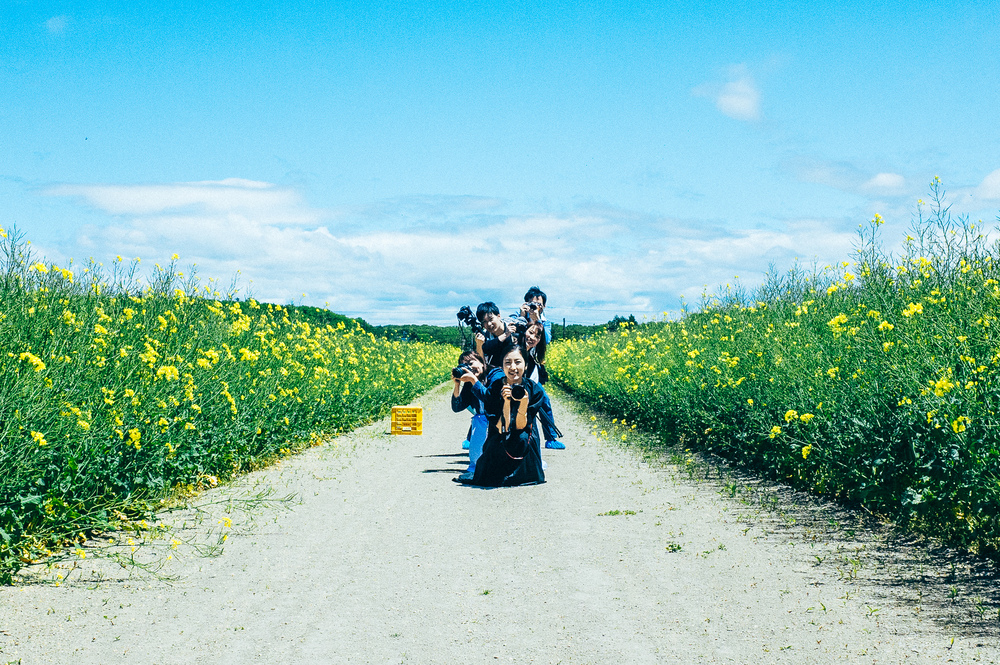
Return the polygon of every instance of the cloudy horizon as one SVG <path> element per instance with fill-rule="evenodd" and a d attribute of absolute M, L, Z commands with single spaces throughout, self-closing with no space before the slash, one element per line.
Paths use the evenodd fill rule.
<path fill-rule="evenodd" d="M 539 284 L 550 296 L 553 319 L 600 324 L 616 315 L 659 316 L 735 280 L 756 287 L 769 269 L 849 260 L 858 226 L 878 212 L 888 221 L 882 236 L 889 247 L 899 245 L 934 176 L 941 176 L 953 211 L 994 226 L 1000 206 L 1000 142 L 991 113 L 1000 92 L 981 83 L 1000 73 L 995 51 L 999 25 L 985 8 L 951 7 L 936 27 L 941 39 L 930 46 L 912 41 L 920 18 L 900 9 L 869 16 L 848 5 L 820 3 L 806 10 L 777 4 L 757 13 L 712 5 L 703 13 L 651 4 L 624 8 L 557 8 L 546 3 L 444 12 L 426 4 L 419 12 L 392 3 L 379 12 L 359 3 L 328 10 L 300 6 L 281 16 L 235 5 L 226 13 L 172 13 L 118 6 L 43 3 L 11 7 L 13 31 L 2 39 L 12 65 L 0 77 L 8 120 L 0 132 L 9 154 L 0 181 L 7 209 L 0 226 L 17 226 L 50 261 L 110 261 L 118 255 L 163 263 L 176 253 L 205 279 L 239 282 L 261 300 L 317 305 L 376 323 L 453 323 L 457 307 L 490 299 L 512 308 L 529 285 Z"/>

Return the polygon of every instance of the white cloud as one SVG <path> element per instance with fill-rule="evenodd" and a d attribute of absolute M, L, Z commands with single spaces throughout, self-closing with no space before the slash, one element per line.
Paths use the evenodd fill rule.
<path fill-rule="evenodd" d="M 890 195 L 899 195 L 905 193 L 906 189 L 906 181 L 903 176 L 895 173 L 878 173 L 860 186 L 862 190 L 877 194 Z"/>
<path fill-rule="evenodd" d="M 70 197 L 111 214 L 108 224 L 81 229 L 74 252 L 106 261 L 117 255 L 142 257 L 144 265 L 180 254 L 183 264 L 195 263 L 202 278 L 213 277 L 226 284 L 237 272 L 258 299 L 277 302 L 329 303 L 330 308 L 375 322 L 452 322 L 459 306 L 491 299 L 511 308 L 531 284 L 539 284 L 550 295 L 552 317 L 580 322 L 605 322 L 616 313 L 655 314 L 678 306 L 678 294 L 697 294 L 705 283 L 711 288 L 741 274 L 752 287 L 772 262 L 783 269 L 797 256 L 829 262 L 847 257 L 854 235 L 816 221 L 786 225 L 779 230 L 729 230 L 703 224 L 649 216 L 611 208 L 582 209 L 568 213 L 504 214 L 502 202 L 485 197 L 411 197 L 380 202 L 368 208 L 331 214 L 308 207 L 296 191 L 254 181 L 226 181 L 151 185 L 63 185 L 46 190 L 49 195 Z"/>
<path fill-rule="evenodd" d="M 997 210 L 1000 199 L 1000 169 L 996 169 L 984 176 L 978 185 L 959 187 L 949 187 L 949 182 L 941 182 L 941 188 L 944 194 L 943 203 L 949 207 L 949 211 L 954 215 L 966 215 L 976 219 L 984 219 L 997 218 Z M 929 199 L 926 193 L 922 198 Z"/>
<path fill-rule="evenodd" d="M 269 183 L 233 178 L 226 180 L 144 185 L 103 185 L 95 184 L 73 185 L 66 184 L 50 187 L 44 193 L 49 195 L 81 198 L 93 207 L 114 215 L 151 215 L 184 210 L 201 211 L 207 213 L 242 213 L 285 223 L 315 223 L 318 219 L 316 212 L 308 210 L 301 205 L 301 197 L 295 190 L 279 187 Z"/>
<path fill-rule="evenodd" d="M 49 18 L 45 23 L 47 31 L 51 34 L 61 34 L 65 32 L 69 21 L 69 17 L 65 15 L 60 15 Z"/>
<path fill-rule="evenodd" d="M 989 201 L 1000 200 L 1000 169 L 996 169 L 987 175 L 975 189 L 974 193 L 977 199 Z"/>
<path fill-rule="evenodd" d="M 757 121 L 761 119 L 761 95 L 754 80 L 745 64 L 731 66 L 729 74 L 730 79 L 726 84 L 708 83 L 695 87 L 692 91 L 692 95 L 712 98 L 720 112 L 727 116 L 738 120 L 749 121 Z"/>

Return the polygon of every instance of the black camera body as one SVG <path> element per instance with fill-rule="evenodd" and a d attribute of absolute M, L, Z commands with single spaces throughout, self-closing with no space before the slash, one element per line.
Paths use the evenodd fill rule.
<path fill-rule="evenodd" d="M 529 320 L 521 316 L 516 316 L 503 319 L 505 326 L 513 323 L 515 327 L 515 334 L 519 337 L 523 336 L 527 329 L 531 324 Z"/>
<path fill-rule="evenodd" d="M 516 400 L 521 400 L 526 396 L 526 391 L 525 387 L 521 384 L 511 384 L 510 387 L 510 391 L 511 399 Z"/>
<path fill-rule="evenodd" d="M 452 376 L 456 379 L 460 379 L 467 372 L 474 373 L 470 366 L 465 364 L 461 364 L 456 367 L 452 369 Z"/>
<path fill-rule="evenodd" d="M 474 334 L 484 333 L 485 331 L 475 314 L 469 306 L 464 306 L 456 313 L 460 324 L 468 325 Z"/>

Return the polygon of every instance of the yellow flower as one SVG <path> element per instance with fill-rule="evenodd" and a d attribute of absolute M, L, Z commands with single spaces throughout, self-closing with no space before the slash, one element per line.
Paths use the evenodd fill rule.
<path fill-rule="evenodd" d="M 19 356 L 19 360 L 27 360 L 34 368 L 37 373 L 45 369 L 45 363 L 37 356 L 29 352 L 22 352 Z"/>
<path fill-rule="evenodd" d="M 839 367 L 834 367 L 829 369 L 828 369 L 826 373 L 827 373 L 829 377 L 834 378 L 838 375 L 839 371 Z"/>
<path fill-rule="evenodd" d="M 952 428 L 955 433 L 960 433 L 965 431 L 968 424 L 971 424 L 971 419 L 965 416 L 959 416 L 956 420 L 952 422 Z"/>
<path fill-rule="evenodd" d="M 910 302 L 907 307 L 902 311 L 902 315 L 906 317 L 911 317 L 912 315 L 922 313 L 923 309 L 922 304 Z"/>
<path fill-rule="evenodd" d="M 807 414 L 802 414 L 800 417 L 800 421 L 807 424 L 809 422 L 815 417 L 814 414 L 806 413 Z"/>
<path fill-rule="evenodd" d="M 810 445 L 804 446 L 802 449 L 802 455 L 803 459 L 807 459 L 813 447 L 810 443 Z"/>
<path fill-rule="evenodd" d="M 748 398 L 747 401 L 748 405 L 752 406 L 754 403 L 753 399 L 752 398 Z"/>
<path fill-rule="evenodd" d="M 799 413 L 795 410 L 788 410 L 784 415 L 784 419 L 787 424 L 799 418 Z"/>
<path fill-rule="evenodd" d="M 884 320 L 878 325 L 878 330 L 882 332 L 886 332 L 890 331 L 894 329 L 894 325 Z"/>
<path fill-rule="evenodd" d="M 38 262 L 30 266 L 29 270 L 34 270 L 40 273 L 44 274 L 48 273 L 48 269 L 42 262 Z"/>
<path fill-rule="evenodd" d="M 253 352 L 246 348 L 241 348 L 239 351 L 240 355 L 240 359 L 243 361 L 255 362 L 259 357 L 259 353 Z"/>
<path fill-rule="evenodd" d="M 32 430 L 31 435 L 32 439 L 40 446 L 44 446 L 48 443 L 44 436 L 41 432 L 33 431 Z"/>
<path fill-rule="evenodd" d="M 776 425 L 772 427 L 769 434 L 769 438 L 772 439 L 776 438 L 781 432 L 782 428 Z"/>
<path fill-rule="evenodd" d="M 168 380 L 173 381 L 179 380 L 179 373 L 176 366 L 161 366 L 156 373 L 157 378 L 163 377 Z"/>
<path fill-rule="evenodd" d="M 83 549 L 79 548 L 75 548 L 75 553 L 82 559 L 86 558 L 86 553 Z"/>
<path fill-rule="evenodd" d="M 950 391 L 955 387 L 955 383 L 951 381 L 948 377 L 942 377 L 937 381 L 929 381 L 930 386 L 932 387 L 936 396 L 943 397 L 946 393 Z"/>

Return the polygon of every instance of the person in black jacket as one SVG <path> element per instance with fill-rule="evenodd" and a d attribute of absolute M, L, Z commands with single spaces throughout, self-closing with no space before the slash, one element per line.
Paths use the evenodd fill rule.
<path fill-rule="evenodd" d="M 542 386 L 547 382 L 547 372 L 544 364 L 547 345 L 543 325 L 540 321 L 528 326 L 523 337 L 528 356 L 527 363 L 526 376 Z M 557 439 L 563 435 L 555 425 L 550 399 L 546 393 L 539 415 L 544 436 L 544 446 L 548 449 L 565 449 L 565 444 Z"/>
<path fill-rule="evenodd" d="M 476 350 L 484 360 L 489 369 L 499 367 L 506 352 L 515 341 L 516 325 L 511 321 L 502 319 L 499 314 L 499 307 L 494 303 L 488 300 L 477 307 L 477 317 L 486 332 L 476 334 Z"/>
<path fill-rule="evenodd" d="M 502 373 L 493 373 L 489 378 L 484 405 L 489 426 L 486 441 L 472 477 L 460 476 L 455 481 L 478 486 L 495 487 L 545 483 L 542 465 L 536 417 L 546 395 L 540 385 L 524 376 L 527 352 L 519 345 L 515 345 L 503 356 Z"/>

